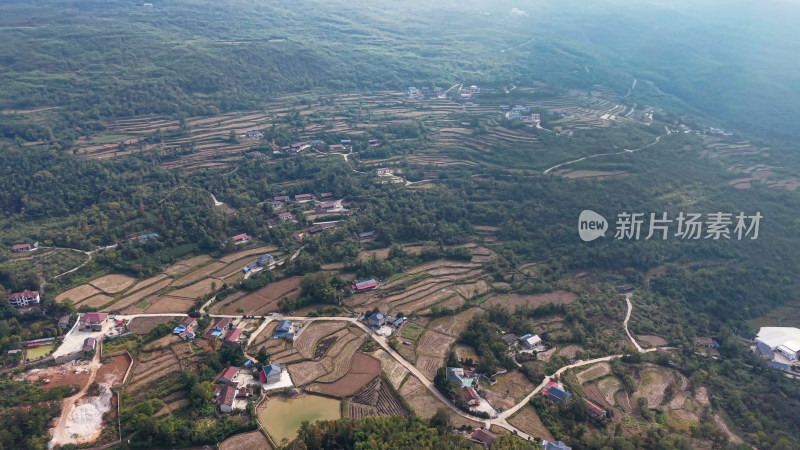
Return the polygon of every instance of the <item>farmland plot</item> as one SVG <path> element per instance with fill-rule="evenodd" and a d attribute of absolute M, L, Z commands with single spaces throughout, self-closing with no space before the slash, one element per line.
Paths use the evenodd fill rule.
<path fill-rule="evenodd" d="M 194 299 L 172 296 L 159 296 L 153 300 L 152 304 L 145 309 L 145 313 L 150 314 L 181 313 L 187 312 L 191 308 L 194 303 Z"/>
<path fill-rule="evenodd" d="M 615 404 L 614 395 L 623 388 L 622 384 L 620 380 L 615 377 L 607 377 L 602 379 L 596 383 L 597 388 L 606 404 L 610 406 Z"/>
<path fill-rule="evenodd" d="M 306 361 L 295 364 L 288 365 L 287 369 L 295 386 L 301 387 L 328 373 L 328 370 L 323 362 L 324 361 Z"/>
<path fill-rule="evenodd" d="M 103 309 L 107 312 L 116 311 L 129 311 L 135 314 L 141 312 L 133 308 L 142 299 L 167 287 L 171 281 L 170 279 L 165 279 L 158 282 L 124 297 L 110 307 Z"/>
<path fill-rule="evenodd" d="M 264 246 L 256 248 L 241 251 L 224 256 L 218 260 L 226 263 L 230 263 L 249 256 L 254 255 L 259 255 L 266 253 L 274 252 L 278 249 L 274 246 Z"/>
<path fill-rule="evenodd" d="M 456 338 L 462 334 L 466 328 L 469 322 L 473 317 L 481 312 L 481 309 L 477 308 L 472 308 L 451 316 L 446 316 L 432 320 L 428 325 L 428 329 L 448 335 Z"/>
<path fill-rule="evenodd" d="M 191 299 L 195 299 L 201 296 L 210 294 L 221 287 L 224 283 L 220 280 L 215 278 L 206 278 L 186 287 L 170 292 L 169 295 L 177 297 L 183 297 Z"/>
<path fill-rule="evenodd" d="M 602 362 L 595 365 L 576 374 L 576 378 L 580 384 L 583 384 L 611 373 L 611 368 L 609 363 Z"/>
<path fill-rule="evenodd" d="M 120 292 L 131 286 L 135 282 L 134 278 L 124 275 L 113 274 L 101 277 L 91 281 L 89 284 L 107 293 L 112 294 Z"/>
<path fill-rule="evenodd" d="M 77 306 L 83 306 L 85 305 L 94 308 L 99 308 L 113 301 L 114 299 L 113 297 L 103 294 L 97 294 L 78 302 L 74 304 Z"/>
<path fill-rule="evenodd" d="M 319 378 L 320 383 L 316 383 L 308 388 L 309 390 L 339 397 L 344 397 L 352 395 L 367 384 L 371 380 L 375 379 L 380 373 L 380 362 L 374 358 L 361 353 L 354 353 L 352 359 L 347 363 L 349 367 L 345 375 L 328 384 L 324 384 L 328 377 L 333 378 L 333 375 L 327 375 Z"/>
<path fill-rule="evenodd" d="M 331 321 L 318 321 L 310 324 L 300 335 L 294 343 L 294 347 L 304 358 L 311 358 L 314 354 L 314 349 L 320 339 L 333 334 L 347 326 L 343 322 Z"/>
<path fill-rule="evenodd" d="M 577 295 L 568 291 L 559 290 L 551 293 L 528 295 L 516 294 L 494 295 L 484 303 L 488 307 L 496 305 L 502 305 L 512 311 L 519 306 L 528 306 L 533 308 L 551 303 L 558 305 L 566 304 L 577 298 Z"/>
<path fill-rule="evenodd" d="M 453 412 L 436 397 L 428 391 L 428 390 L 417 378 L 412 376 L 407 379 L 400 388 L 399 393 L 408 403 L 412 408 L 416 414 L 425 419 L 432 417 L 440 408 L 444 409 L 448 412 L 452 424 L 456 427 L 463 425 L 468 425 L 474 428 L 480 428 L 482 423 L 467 419 Z"/>
<path fill-rule="evenodd" d="M 455 342 L 455 338 L 429 330 L 424 333 L 419 340 L 416 348 L 417 356 L 415 364 L 419 369 L 427 378 L 431 379 L 436 375 L 436 371 L 444 365 L 445 356 L 450 346 Z"/>
<path fill-rule="evenodd" d="M 319 382 L 330 383 L 335 381 L 345 376 L 349 370 L 351 361 L 355 353 L 364 341 L 351 335 L 338 340 L 334 347 L 338 344 L 346 342 L 335 356 L 330 356 L 323 358 L 330 361 L 331 367 L 329 373 L 319 378 Z M 329 353 L 333 352 L 334 348 L 330 349 Z"/>
<path fill-rule="evenodd" d="M 675 382 L 675 378 L 671 370 L 654 367 L 648 367 L 641 370 L 641 378 L 638 384 L 637 389 L 633 394 L 633 398 L 643 397 L 647 399 L 648 408 L 657 408 L 662 402 L 667 388 L 671 384 Z"/>
<path fill-rule="evenodd" d="M 128 330 L 135 334 L 141 335 L 145 335 L 158 325 L 162 323 L 166 323 L 175 318 L 168 316 L 152 316 L 148 317 L 135 317 L 127 325 Z"/>
<path fill-rule="evenodd" d="M 100 293 L 100 290 L 89 284 L 84 284 L 66 291 L 60 294 L 56 297 L 56 301 L 60 303 L 61 302 L 66 299 L 70 299 L 74 304 L 90 297 L 96 294 Z"/>
<path fill-rule="evenodd" d="M 541 420 L 532 406 L 528 405 L 519 410 L 512 418 L 508 419 L 508 422 L 519 429 L 523 432 L 531 436 L 552 441 L 554 439 L 552 435 L 543 424 Z"/>
<path fill-rule="evenodd" d="M 211 261 L 211 257 L 207 255 L 200 255 L 184 260 L 180 260 L 174 264 L 164 269 L 165 273 L 171 276 L 175 276 L 186 273 L 193 268 L 203 264 L 209 261 Z"/>
<path fill-rule="evenodd" d="M 140 361 L 136 366 L 133 371 L 130 378 L 131 382 L 127 385 L 127 390 L 133 393 L 138 391 L 146 385 L 159 379 L 173 372 L 178 372 L 180 368 L 178 360 L 171 352 L 164 352 L 159 356 L 145 362 Z"/>
<path fill-rule="evenodd" d="M 212 262 L 177 279 L 173 283 L 174 286 L 186 286 L 209 277 L 210 275 L 226 266 L 226 264 L 221 262 Z"/>
<path fill-rule="evenodd" d="M 240 307 L 245 310 L 244 314 L 262 315 L 271 312 L 278 311 L 277 301 L 281 298 L 285 296 L 296 299 L 299 294 L 300 277 L 293 277 L 272 283 L 256 291 L 239 298 L 231 302 L 226 302 L 214 307 L 215 313 L 230 314 L 242 314 L 236 312 Z"/>
<path fill-rule="evenodd" d="M 373 357 L 377 358 L 380 362 L 382 371 L 386 374 L 393 386 L 398 389 L 408 373 L 408 369 L 397 361 L 383 349 L 379 349 L 373 353 Z"/>
<path fill-rule="evenodd" d="M 368 416 L 390 416 L 395 415 L 404 417 L 408 417 L 409 412 L 403 407 L 401 402 L 381 378 L 375 378 L 372 382 L 362 388 L 348 403 L 348 407 L 345 413 L 346 416 L 356 419 Z"/>
<path fill-rule="evenodd" d="M 263 434 L 259 431 L 255 431 L 251 432 L 245 433 L 235 435 L 227 439 L 220 444 L 220 450 L 247 450 L 258 449 L 271 450 L 272 448 Z"/>

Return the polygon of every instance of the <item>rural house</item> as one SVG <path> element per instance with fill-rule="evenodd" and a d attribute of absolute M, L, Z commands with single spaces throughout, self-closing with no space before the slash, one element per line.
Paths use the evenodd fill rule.
<path fill-rule="evenodd" d="M 289 196 L 285 196 L 285 195 L 283 196 L 276 196 L 272 199 L 275 201 L 280 202 L 288 202 L 289 200 Z"/>
<path fill-rule="evenodd" d="M 231 413 L 233 410 L 233 404 L 236 392 L 236 388 L 228 384 L 222 391 L 219 398 L 219 408 L 222 413 Z"/>
<path fill-rule="evenodd" d="M 281 221 L 290 221 L 294 219 L 292 213 L 288 212 L 286 212 L 278 214 L 278 220 Z"/>
<path fill-rule="evenodd" d="M 257 139 L 261 137 L 262 136 L 262 132 L 258 130 L 251 130 L 253 131 L 248 131 L 245 133 L 245 137 L 249 138 L 253 138 Z"/>
<path fill-rule="evenodd" d="M 800 329 L 792 327 L 761 327 L 755 340 L 759 353 L 771 357 L 776 363 L 780 363 L 787 366 L 798 359 L 800 355 Z"/>
<path fill-rule="evenodd" d="M 234 348 L 240 345 L 242 337 L 242 330 L 238 328 L 235 328 L 229 332 L 226 336 L 224 340 L 223 345 Z"/>
<path fill-rule="evenodd" d="M 377 176 L 384 176 L 391 175 L 392 173 L 391 169 L 387 168 L 377 168 L 376 171 Z"/>
<path fill-rule="evenodd" d="M 32 291 L 27 289 L 21 292 L 11 293 L 8 296 L 9 303 L 13 306 L 18 307 L 26 307 L 32 304 L 40 304 L 40 295 L 39 291 Z"/>
<path fill-rule="evenodd" d="M 83 315 L 80 319 L 80 330 L 102 331 L 102 327 L 104 322 L 108 319 L 108 315 L 105 313 L 90 312 Z"/>
<path fill-rule="evenodd" d="M 363 240 L 368 239 L 374 237 L 375 233 L 374 231 L 366 231 L 368 232 L 363 232 L 358 234 L 357 237 L 358 240 Z"/>
<path fill-rule="evenodd" d="M 474 383 L 474 379 L 471 372 L 462 368 L 448 367 L 446 369 L 446 373 L 448 380 L 457 384 L 461 387 L 471 387 Z"/>
<path fill-rule="evenodd" d="M 68 328 L 68 326 L 70 321 L 70 317 L 69 315 L 65 315 L 59 318 L 57 326 L 60 328 Z"/>
<path fill-rule="evenodd" d="M 693 337 L 693 342 L 696 346 L 701 347 L 714 348 L 718 348 L 719 344 L 713 339 L 709 337 Z"/>
<path fill-rule="evenodd" d="M 518 338 L 515 334 L 511 333 L 507 333 L 502 335 L 501 340 L 508 346 L 510 346 L 514 344 L 518 339 Z"/>
<path fill-rule="evenodd" d="M 273 265 L 275 263 L 274 259 L 271 255 L 267 254 L 266 254 L 259 257 L 256 262 L 257 266 L 261 267 Z"/>
<path fill-rule="evenodd" d="M 469 386 L 462 387 L 461 393 L 462 399 L 467 405 L 472 406 L 477 406 L 480 402 L 480 398 L 474 388 Z"/>
<path fill-rule="evenodd" d="M 555 386 L 548 389 L 547 396 L 548 400 L 554 403 L 561 404 L 568 404 L 571 397 L 571 393 L 556 386 Z"/>
<path fill-rule="evenodd" d="M 31 250 L 31 245 L 26 243 L 21 243 L 23 244 L 16 244 L 12 246 L 12 252 L 17 253 L 23 252 L 27 252 Z"/>
<path fill-rule="evenodd" d="M 222 370 L 218 376 L 216 382 L 225 384 L 230 382 L 234 380 L 234 379 L 238 373 L 238 368 L 234 366 L 230 366 Z"/>
<path fill-rule="evenodd" d="M 303 202 L 305 202 L 313 200 L 313 195 L 311 194 L 298 194 L 294 196 L 294 201 Z"/>
<path fill-rule="evenodd" d="M 241 243 L 246 242 L 251 238 L 246 233 L 242 233 L 234 236 L 231 239 L 236 243 Z"/>
<path fill-rule="evenodd" d="M 470 440 L 474 442 L 478 443 L 484 446 L 484 448 L 490 448 L 494 443 L 497 438 L 496 434 L 488 430 L 484 429 L 476 429 L 470 436 Z"/>
<path fill-rule="evenodd" d="M 288 320 L 282 320 L 278 325 L 273 335 L 273 339 L 278 339 L 283 338 L 293 342 L 294 337 L 294 333 L 292 331 L 293 327 L 293 323 Z"/>
<path fill-rule="evenodd" d="M 530 350 L 537 346 L 541 344 L 542 342 L 541 338 L 537 335 L 533 334 L 526 334 L 519 339 L 521 346 L 525 349 Z"/>
<path fill-rule="evenodd" d="M 634 290 L 635 289 L 633 285 L 629 284 L 624 284 L 622 285 L 617 287 L 617 289 L 618 293 L 622 293 L 622 294 L 630 292 Z"/>
<path fill-rule="evenodd" d="M 384 326 L 386 322 L 386 316 L 379 312 L 372 314 L 368 319 L 368 323 L 370 327 L 377 328 Z"/>
<path fill-rule="evenodd" d="M 359 292 L 373 289 L 377 289 L 378 284 L 377 280 L 372 279 L 356 283 L 350 286 L 352 289 Z"/>
<path fill-rule="evenodd" d="M 344 148 L 344 146 L 340 144 L 333 144 L 335 145 L 330 145 L 329 148 L 331 150 L 343 150 Z"/>
<path fill-rule="evenodd" d="M 258 374 L 260 382 L 266 384 L 271 384 L 276 383 L 280 381 L 283 370 L 285 370 L 285 364 L 271 364 L 262 367 Z"/>
<path fill-rule="evenodd" d="M 318 196 L 320 200 L 331 198 L 333 197 L 333 193 L 331 192 L 325 192 L 327 193 L 322 193 Z"/>
<path fill-rule="evenodd" d="M 606 410 L 589 400 L 584 398 L 583 399 L 587 406 L 590 418 L 597 419 L 604 419 L 608 416 Z"/>
<path fill-rule="evenodd" d="M 89 337 L 84 340 L 84 342 L 82 348 L 83 353 L 84 352 L 90 352 L 94 351 L 96 343 L 96 339 L 93 337 Z"/>
<path fill-rule="evenodd" d="M 218 320 L 203 336 L 204 338 L 209 339 L 215 338 L 222 339 L 225 334 L 225 331 L 232 321 L 232 319 L 226 317 Z"/>
<path fill-rule="evenodd" d="M 197 323 L 197 319 L 192 317 L 185 317 L 175 328 L 172 333 L 179 334 L 191 332 L 195 330 Z"/>
<path fill-rule="evenodd" d="M 324 212 L 336 208 L 336 203 L 334 202 L 325 202 L 316 206 L 316 211 L 319 212 Z"/>

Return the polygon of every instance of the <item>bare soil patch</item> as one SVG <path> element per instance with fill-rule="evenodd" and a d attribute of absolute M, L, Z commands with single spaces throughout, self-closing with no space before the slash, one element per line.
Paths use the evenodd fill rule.
<path fill-rule="evenodd" d="M 198 266 L 207 262 L 213 259 L 207 255 L 200 255 L 194 257 L 179 261 L 165 269 L 164 272 L 171 276 L 177 275 L 183 273 L 192 268 Z"/>
<path fill-rule="evenodd" d="M 516 294 L 494 295 L 484 303 L 487 307 L 497 305 L 502 305 L 513 311 L 516 307 L 525 305 L 533 308 L 551 303 L 558 305 L 566 304 L 577 298 L 577 295 L 568 291 L 559 290 L 550 293 L 530 295 Z"/>
<path fill-rule="evenodd" d="M 261 315 L 271 312 L 278 311 L 277 301 L 281 298 L 285 296 L 296 299 L 299 294 L 300 277 L 293 277 L 272 283 L 256 291 L 246 295 L 232 302 L 223 304 L 214 308 L 224 314 L 242 314 L 237 312 L 238 308 L 243 308 L 246 314 Z"/>
<path fill-rule="evenodd" d="M 580 346 L 571 344 L 564 347 L 559 350 L 559 355 L 563 356 L 570 359 L 575 357 L 578 352 L 583 351 L 583 348 Z"/>
<path fill-rule="evenodd" d="M 374 255 L 377 259 L 384 260 L 388 257 L 389 252 L 390 248 L 383 248 L 385 249 L 367 250 L 363 251 L 358 254 L 358 259 L 362 259 L 365 260 L 369 259 Z"/>
<path fill-rule="evenodd" d="M 546 428 L 532 406 L 528 405 L 520 409 L 512 418 L 508 419 L 509 423 L 519 429 L 523 432 L 531 436 L 552 441 L 554 439 L 551 433 Z"/>
<path fill-rule="evenodd" d="M 195 299 L 203 295 L 207 295 L 222 287 L 224 281 L 214 278 L 207 278 L 191 285 L 171 292 L 169 294 L 176 297 L 185 297 L 191 299 Z"/>
<path fill-rule="evenodd" d="M 665 392 L 668 386 L 675 381 L 672 371 L 666 369 L 654 367 L 648 367 L 641 370 L 641 378 L 638 384 L 637 389 L 633 394 L 633 398 L 645 397 L 647 400 L 649 408 L 655 408 L 660 405 L 664 398 Z"/>
<path fill-rule="evenodd" d="M 659 336 L 651 335 L 637 335 L 636 339 L 640 344 L 646 344 L 641 346 L 646 347 L 658 347 L 667 345 L 667 340 Z"/>
<path fill-rule="evenodd" d="M 95 295 L 76 303 L 76 306 L 81 306 L 85 305 L 94 308 L 99 308 L 113 301 L 115 299 L 109 295 L 101 294 L 97 294 Z"/>
<path fill-rule="evenodd" d="M 128 330 L 138 335 L 145 335 L 158 325 L 162 323 L 166 323 L 175 318 L 168 316 L 153 316 L 149 317 L 134 317 L 127 326 Z"/>
<path fill-rule="evenodd" d="M 107 275 L 96 279 L 90 282 L 91 285 L 107 293 L 114 294 L 123 291 L 134 283 L 136 279 L 125 275 L 113 274 L 111 275 Z"/>
<path fill-rule="evenodd" d="M 386 374 L 394 388 L 398 390 L 408 373 L 407 369 L 384 350 L 383 349 L 379 349 L 371 355 L 380 361 L 382 371 Z"/>
<path fill-rule="evenodd" d="M 294 343 L 294 348 L 302 355 L 306 358 L 311 358 L 314 354 L 315 347 L 318 341 L 324 337 L 331 335 L 346 327 L 346 323 L 335 321 L 317 321 L 309 325 L 300 335 Z"/>
<path fill-rule="evenodd" d="M 96 380 L 100 383 L 104 383 L 110 386 L 116 386 L 122 383 L 125 375 L 132 362 L 131 358 L 126 354 L 113 356 L 110 364 L 102 364 L 98 370 L 96 376 Z"/>
<path fill-rule="evenodd" d="M 105 311 L 118 311 L 129 310 L 133 313 L 140 313 L 141 311 L 136 309 L 135 306 L 140 300 L 157 292 L 167 287 L 171 281 L 170 279 L 163 279 L 163 280 L 144 288 L 134 293 L 124 297 L 113 305 L 105 309 Z"/>
<path fill-rule="evenodd" d="M 169 296 L 158 296 L 150 306 L 145 309 L 145 313 L 150 314 L 181 313 L 185 313 L 191 308 L 194 303 L 194 299 L 181 297 Z"/>
<path fill-rule="evenodd" d="M 60 303 L 61 302 L 66 299 L 70 299 L 74 304 L 96 294 L 100 293 L 100 290 L 89 284 L 84 284 L 66 291 L 60 294 L 56 297 L 56 301 Z"/>

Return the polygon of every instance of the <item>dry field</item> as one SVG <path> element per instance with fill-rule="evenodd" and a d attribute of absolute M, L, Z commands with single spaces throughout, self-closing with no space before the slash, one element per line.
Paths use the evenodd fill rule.
<path fill-rule="evenodd" d="M 480 280 L 474 283 L 455 285 L 454 284 L 453 289 L 466 299 L 470 299 L 478 297 L 484 294 L 489 291 L 490 287 L 484 280 Z"/>
<path fill-rule="evenodd" d="M 332 335 L 338 331 L 346 327 L 345 323 L 337 321 L 317 321 L 310 324 L 300 335 L 294 343 L 295 350 L 306 358 L 312 358 L 316 347 L 319 340 L 327 336 Z"/>
<path fill-rule="evenodd" d="M 401 402 L 381 378 L 374 378 L 372 382 L 362 388 L 347 404 L 347 408 L 344 415 L 351 418 L 356 419 L 369 416 L 389 416 L 393 415 L 407 417 L 409 413 L 403 406 Z"/>
<path fill-rule="evenodd" d="M 114 299 L 113 297 L 103 294 L 97 294 L 78 302 L 74 305 L 81 306 L 85 305 L 94 308 L 99 308 L 113 301 Z"/>
<path fill-rule="evenodd" d="M 206 278 L 189 286 L 169 292 L 170 296 L 183 297 L 191 299 L 195 299 L 200 296 L 209 294 L 222 287 L 224 281 L 214 278 Z"/>
<path fill-rule="evenodd" d="M 135 279 L 125 275 L 113 274 L 101 277 L 94 280 L 89 283 L 93 286 L 107 293 L 112 294 L 120 292 L 132 285 L 135 281 Z"/>
<path fill-rule="evenodd" d="M 231 283 L 230 279 L 237 279 L 237 277 L 244 277 L 243 269 L 245 266 L 249 266 L 253 265 L 255 261 L 249 258 L 230 263 L 223 268 L 214 273 L 214 276 L 221 279 L 225 279 L 227 282 Z"/>
<path fill-rule="evenodd" d="M 482 385 L 488 402 L 496 408 L 508 409 L 520 401 L 536 388 L 523 374 L 517 371 L 510 371 L 510 372 L 496 376 L 498 383 L 493 386 Z"/>
<path fill-rule="evenodd" d="M 363 340 L 351 334 L 348 334 L 335 342 L 329 350 L 327 355 L 324 359 L 329 361 L 331 368 L 327 374 L 319 378 L 318 381 L 326 383 L 331 383 L 341 378 L 347 374 L 353 356 L 363 342 Z"/>
<path fill-rule="evenodd" d="M 287 369 L 295 386 L 302 387 L 329 372 L 324 363 L 328 360 L 323 360 L 321 361 L 306 361 L 295 364 L 288 365 Z M 273 363 L 276 360 L 272 359 Z"/>
<path fill-rule="evenodd" d="M 158 349 L 165 349 L 171 345 L 175 343 L 180 342 L 180 338 L 174 334 L 170 334 L 149 343 L 142 349 L 145 351 L 150 351 Z"/>
<path fill-rule="evenodd" d="M 656 408 L 662 403 L 666 390 L 671 384 L 675 382 L 675 378 L 672 371 L 667 369 L 656 367 L 646 367 L 641 370 L 640 375 L 641 376 L 637 388 L 632 397 L 636 399 L 643 397 L 647 399 L 649 408 Z"/>
<path fill-rule="evenodd" d="M 455 342 L 455 338 L 434 331 L 428 330 L 419 338 L 416 347 L 417 358 L 415 364 L 419 369 L 427 378 L 431 379 L 435 376 L 438 369 L 444 366 L 445 356 L 451 345 Z"/>
<path fill-rule="evenodd" d="M 176 276 L 185 273 L 190 269 L 205 263 L 213 259 L 207 255 L 200 255 L 194 257 L 183 260 L 180 260 L 174 264 L 168 267 L 163 271 L 170 276 Z"/>
<path fill-rule="evenodd" d="M 597 388 L 600 396 L 597 400 L 603 399 L 608 406 L 613 406 L 615 403 L 614 397 L 617 392 L 623 388 L 622 382 L 617 377 L 606 377 L 594 384 Z"/>
<path fill-rule="evenodd" d="M 259 347 L 264 345 L 273 341 L 279 341 L 272 338 L 279 322 L 275 320 L 273 320 L 266 325 L 258 335 L 254 337 L 250 344 L 254 348 L 256 353 L 257 353 Z"/>
<path fill-rule="evenodd" d="M 89 284 L 84 284 L 66 291 L 60 294 L 56 297 L 56 301 L 60 303 L 61 302 L 66 299 L 70 299 L 74 304 L 85 299 L 94 295 L 100 293 L 100 290 Z"/>
<path fill-rule="evenodd" d="M 436 397 L 415 377 L 411 376 L 404 382 L 398 393 L 408 402 L 416 414 L 425 419 L 429 419 L 441 408 L 446 410 L 450 417 L 452 424 L 456 427 L 463 425 L 468 425 L 474 428 L 480 428 L 482 423 L 467 419 L 453 412 Z"/>
<path fill-rule="evenodd" d="M 220 450 L 247 450 L 260 449 L 271 450 L 272 448 L 264 435 L 259 431 L 255 431 L 251 432 L 245 433 L 235 435 L 227 439 L 220 444 Z"/>
<path fill-rule="evenodd" d="M 583 348 L 577 345 L 571 344 L 564 347 L 559 350 L 559 355 L 563 356 L 570 359 L 575 357 L 578 352 L 583 351 Z"/>
<path fill-rule="evenodd" d="M 24 379 L 45 389 L 49 389 L 60 386 L 74 386 L 79 389 L 83 387 L 87 384 L 90 375 L 88 370 L 79 373 L 75 373 L 76 369 L 81 370 L 88 367 L 74 366 L 66 364 L 48 367 L 36 371 L 32 370 L 24 373 L 17 378 Z"/>
<path fill-rule="evenodd" d="M 542 439 L 552 440 L 554 439 L 551 433 L 545 427 L 531 405 L 527 405 L 520 409 L 512 418 L 508 419 L 509 423 L 528 435 Z"/>
<path fill-rule="evenodd" d="M 190 309 L 194 303 L 193 299 L 181 297 L 169 296 L 159 296 L 153 300 L 152 304 L 145 309 L 145 313 L 150 314 L 184 313 Z"/>
<path fill-rule="evenodd" d="M 446 316 L 432 320 L 428 325 L 428 329 L 448 335 L 456 338 L 462 334 L 466 328 L 470 320 L 476 315 L 482 312 L 480 308 L 472 308 L 451 316 Z"/>
<path fill-rule="evenodd" d="M 637 335 L 636 339 L 642 346 L 646 348 L 651 347 L 658 347 L 667 345 L 667 340 L 659 336 L 651 335 Z"/>
<path fill-rule="evenodd" d="M 583 384 L 609 374 L 611 373 L 611 367 L 609 363 L 605 362 L 601 362 L 589 368 L 577 373 L 576 377 L 579 383 Z"/>
<path fill-rule="evenodd" d="M 96 374 L 96 381 L 103 383 L 107 383 L 111 386 L 116 386 L 122 383 L 125 375 L 132 362 L 131 358 L 126 354 L 113 356 L 111 364 L 102 364 Z"/>
<path fill-rule="evenodd" d="M 374 256 L 380 260 L 385 260 L 388 256 L 390 248 L 386 248 L 384 249 L 369 250 L 361 251 L 358 255 L 358 259 L 366 260 Z"/>
<path fill-rule="evenodd" d="M 226 264 L 221 262 L 212 262 L 177 279 L 173 283 L 174 286 L 186 286 L 209 277 L 211 274 L 220 270 L 226 266 Z"/>
<path fill-rule="evenodd" d="M 387 376 L 393 386 L 397 389 L 399 388 L 408 373 L 408 369 L 398 362 L 383 349 L 376 350 L 372 356 L 378 359 L 381 365 L 381 369 Z"/>
<path fill-rule="evenodd" d="M 120 311 L 129 312 L 134 314 L 142 312 L 135 308 L 135 306 L 139 301 L 167 287 L 171 281 L 170 279 L 164 279 L 160 281 L 124 297 L 110 307 L 104 309 L 105 312 Z"/>
<path fill-rule="evenodd" d="M 141 360 L 137 363 L 132 372 L 126 390 L 131 393 L 135 393 L 141 390 L 146 391 L 145 387 L 149 384 L 158 380 L 163 377 L 180 370 L 180 366 L 177 358 L 169 351 L 165 351 L 158 356 L 147 360 Z"/>
<path fill-rule="evenodd" d="M 381 366 L 378 360 L 362 353 L 355 353 L 352 357 L 346 375 L 335 381 L 328 384 L 316 383 L 308 388 L 309 390 L 329 395 L 340 397 L 344 397 L 352 395 L 367 384 L 371 380 L 375 379 L 381 373 Z"/>
<path fill-rule="evenodd" d="M 502 305 L 512 311 L 517 307 L 525 305 L 533 308 L 551 303 L 558 305 L 566 304 L 577 298 L 577 295 L 571 292 L 561 290 L 550 293 L 530 295 L 514 294 L 494 295 L 483 304 L 487 307 L 497 305 Z"/>
<path fill-rule="evenodd" d="M 225 302 L 213 308 L 216 313 L 229 314 L 241 314 L 236 312 L 239 307 L 244 308 L 245 314 L 262 315 L 271 312 L 278 311 L 277 301 L 285 295 L 295 299 L 299 295 L 300 277 L 293 277 L 272 283 L 254 292 L 253 292 L 231 302 Z"/>
<path fill-rule="evenodd" d="M 168 323 L 175 317 L 165 316 L 152 316 L 150 317 L 134 317 L 127 326 L 127 329 L 137 335 L 145 335 L 158 325 L 162 323 Z"/>

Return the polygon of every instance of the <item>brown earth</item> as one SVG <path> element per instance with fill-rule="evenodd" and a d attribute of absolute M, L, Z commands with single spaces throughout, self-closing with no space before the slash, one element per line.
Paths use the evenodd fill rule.
<path fill-rule="evenodd" d="M 135 281 L 135 279 L 125 275 L 114 274 L 101 277 L 91 281 L 89 284 L 107 293 L 114 294 L 122 291 L 132 285 Z"/>
<path fill-rule="evenodd" d="M 350 362 L 350 367 L 345 376 L 332 383 L 316 383 L 310 386 L 309 390 L 339 397 L 344 397 L 352 395 L 367 384 L 371 380 L 380 374 L 381 370 L 381 366 L 380 361 L 362 353 L 355 353 Z"/>

